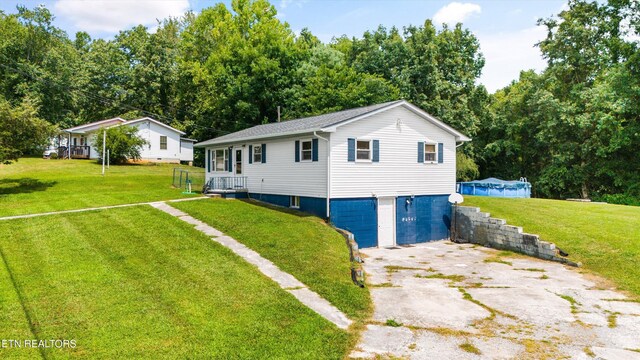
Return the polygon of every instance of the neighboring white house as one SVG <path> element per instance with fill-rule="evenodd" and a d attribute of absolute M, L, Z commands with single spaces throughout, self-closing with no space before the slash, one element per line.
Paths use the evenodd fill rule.
<path fill-rule="evenodd" d="M 194 146 L 205 147 L 207 183 L 212 192 L 220 192 L 226 197 L 250 197 L 275 204 L 299 209 L 326 218 L 337 227 L 351 231 L 361 247 L 384 246 L 422 242 L 446 238 L 448 234 L 450 208 L 447 198 L 456 189 L 456 148 L 458 143 L 471 140 L 469 138 L 408 102 L 400 100 L 391 102 L 300 119 L 261 125 L 199 143 Z"/>
<path fill-rule="evenodd" d="M 60 140 L 59 157 L 96 159 L 100 157 L 102 149 L 97 149 L 93 144 L 94 138 L 102 129 L 117 126 L 132 126 L 138 128 L 138 135 L 147 141 L 147 145 L 143 146 L 141 153 L 141 160 L 160 162 L 193 162 L 193 146 L 195 140 L 182 137 L 185 133 L 151 118 L 146 117 L 128 121 L 121 118 L 116 118 L 99 121 L 62 130 L 65 134 Z"/>

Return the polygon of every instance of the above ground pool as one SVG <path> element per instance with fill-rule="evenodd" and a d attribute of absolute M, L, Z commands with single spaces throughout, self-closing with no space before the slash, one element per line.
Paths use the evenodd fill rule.
<path fill-rule="evenodd" d="M 461 182 L 457 183 L 457 192 L 464 195 L 486 196 L 516 198 L 531 198 L 531 184 L 524 178 L 517 180 L 508 181 L 495 178 L 488 178 L 483 180 L 477 180 L 466 182 Z"/>

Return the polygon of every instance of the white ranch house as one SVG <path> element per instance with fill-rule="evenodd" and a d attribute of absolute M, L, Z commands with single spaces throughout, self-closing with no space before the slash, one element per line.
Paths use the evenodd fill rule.
<path fill-rule="evenodd" d="M 100 158 L 102 150 L 97 148 L 93 145 L 94 138 L 102 129 L 117 126 L 135 126 L 138 130 L 137 134 L 147 141 L 147 145 L 143 146 L 140 159 L 155 162 L 167 162 L 176 163 L 193 161 L 193 147 L 195 140 L 183 137 L 185 133 L 149 117 L 132 120 L 127 120 L 117 117 L 70 128 L 63 130 L 64 136 L 58 141 L 61 145 L 58 150 L 58 157 L 94 159 Z"/>
<path fill-rule="evenodd" d="M 447 197 L 456 190 L 456 145 L 471 139 L 405 100 L 391 102 L 294 120 L 260 125 L 199 143 L 194 146 L 205 148 L 207 184 L 210 192 L 220 193 L 227 197 L 248 197 L 283 206 L 300 209 L 327 219 L 336 226 L 352 232 L 360 247 L 385 246 L 421 242 L 447 238 L 450 209 Z"/>

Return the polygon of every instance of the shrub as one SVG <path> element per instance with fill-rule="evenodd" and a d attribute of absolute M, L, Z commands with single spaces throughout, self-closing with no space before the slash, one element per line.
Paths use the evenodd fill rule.
<path fill-rule="evenodd" d="M 136 127 L 126 126 L 117 126 L 106 129 L 106 147 L 109 151 L 109 159 L 110 163 L 117 164 L 125 163 L 129 160 L 139 160 L 142 147 L 148 142 L 136 134 L 138 130 Z M 102 155 L 103 131 L 98 131 L 94 138 L 94 143 L 101 157 Z M 100 157 L 99 162 L 103 161 Z"/>
<path fill-rule="evenodd" d="M 51 153 L 50 155 L 50 159 L 54 159 L 52 160 L 58 159 L 58 154 L 56 153 Z"/>
<path fill-rule="evenodd" d="M 629 194 L 604 194 L 600 195 L 594 196 L 593 201 L 600 201 L 612 204 L 640 206 L 640 198 Z"/>
<path fill-rule="evenodd" d="M 457 173 L 456 175 L 457 181 L 469 181 L 477 179 L 479 175 L 479 170 L 477 165 L 472 158 L 461 152 L 456 152 L 456 165 Z"/>

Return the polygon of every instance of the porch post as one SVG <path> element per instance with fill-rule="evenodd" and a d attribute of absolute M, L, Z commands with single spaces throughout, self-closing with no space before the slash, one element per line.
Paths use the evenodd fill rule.
<path fill-rule="evenodd" d="M 71 142 L 71 133 L 69 133 L 68 140 L 67 148 L 68 154 L 68 158 L 70 161 L 71 157 L 71 148 L 70 150 Z"/>

